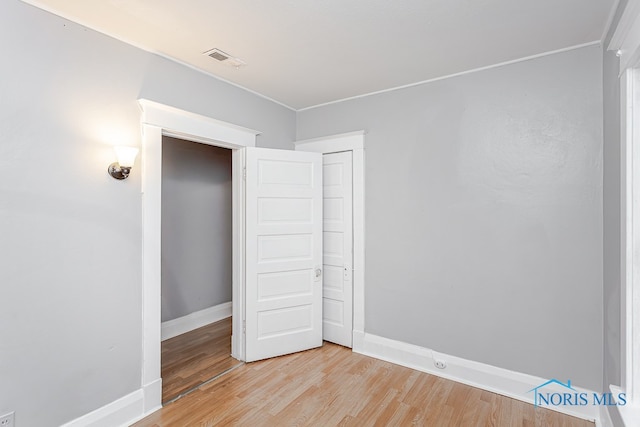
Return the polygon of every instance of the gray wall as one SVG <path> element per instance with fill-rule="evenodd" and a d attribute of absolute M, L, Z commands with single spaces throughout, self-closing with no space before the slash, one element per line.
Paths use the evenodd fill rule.
<path fill-rule="evenodd" d="M 139 160 L 129 179 L 120 183 L 107 175 L 106 168 L 115 159 L 111 144 L 140 144 L 140 111 L 136 99 L 143 97 L 261 131 L 259 146 L 290 148 L 295 136 L 295 113 L 269 101 L 185 67 L 130 46 L 16 0 L 0 1 L 0 44 L 5 61 L 0 82 L 0 298 L 4 307 L 0 312 L 0 414 L 16 410 L 16 426 L 58 426 L 141 388 L 141 185 Z"/>
<path fill-rule="evenodd" d="M 605 364 L 604 377 L 604 387 L 611 384 L 620 385 L 620 318 L 621 272 L 620 266 L 621 244 L 620 228 L 621 224 L 621 213 L 620 208 L 621 198 L 620 153 L 620 99 L 619 94 L 620 88 L 618 75 L 619 71 L 619 60 L 614 52 L 603 51 L 603 58 L 604 142 L 604 287 L 603 291 L 604 315 L 604 360 Z"/>
<path fill-rule="evenodd" d="M 570 378 L 578 385 L 600 390 L 603 379 L 613 382 L 622 368 L 615 350 L 617 337 L 615 255 L 613 248 L 615 197 L 615 120 L 611 89 L 612 58 L 605 57 L 605 151 L 606 213 L 602 214 L 602 55 L 599 48 L 591 47 L 394 92 L 298 113 L 300 139 L 360 129 L 367 129 L 367 331 L 478 361 L 546 377 Z M 111 144 L 140 144 L 138 97 L 142 97 L 262 131 L 257 145 L 288 149 L 295 138 L 296 116 L 290 110 L 173 62 L 145 52 L 15 0 L 0 1 L 0 45 L 7 60 L 0 81 L 0 297 L 4 304 L 0 317 L 0 414 L 15 410 L 17 425 L 55 426 L 94 410 L 141 387 L 141 205 L 139 161 L 128 181 L 116 182 L 104 170 L 114 159 Z M 602 220 L 605 224 L 605 322 L 603 318 Z M 604 374 L 602 356 L 603 325 L 605 332 Z"/>
<path fill-rule="evenodd" d="M 231 150 L 167 137 L 163 137 L 162 182 L 162 322 L 167 321 L 232 300 L 232 199 Z"/>
<path fill-rule="evenodd" d="M 602 55 L 600 47 L 594 46 L 404 89 L 298 112 L 298 140 L 362 129 L 366 130 L 366 331 L 457 356 L 543 377 L 570 379 L 577 385 L 600 391 L 602 384 L 602 242 Z"/>

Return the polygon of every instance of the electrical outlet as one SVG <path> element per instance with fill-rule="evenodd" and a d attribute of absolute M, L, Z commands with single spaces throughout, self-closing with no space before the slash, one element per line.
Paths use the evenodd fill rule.
<path fill-rule="evenodd" d="M 441 360 L 434 360 L 434 365 L 439 369 L 445 369 L 447 365 L 445 361 Z"/>
<path fill-rule="evenodd" d="M 14 427 L 14 412 L 11 412 L 11 413 L 0 416 L 0 427 Z"/>

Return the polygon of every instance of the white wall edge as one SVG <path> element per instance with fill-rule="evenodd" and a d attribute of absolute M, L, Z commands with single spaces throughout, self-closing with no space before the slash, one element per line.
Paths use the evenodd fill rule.
<path fill-rule="evenodd" d="M 622 74 L 626 69 L 630 68 L 637 67 L 640 60 L 640 2 L 634 1 L 629 1 L 626 6 L 615 29 L 607 50 L 614 50 L 619 51 L 618 55 L 620 59 L 620 73 Z"/>
<path fill-rule="evenodd" d="M 628 406 L 640 406 L 640 339 L 636 338 L 640 335 L 640 294 L 637 290 L 640 286 L 640 261 L 637 256 L 640 246 L 640 228 L 634 225 L 640 220 L 640 211 L 637 206 L 640 201 L 640 162 L 637 155 L 638 151 L 637 146 L 640 139 L 640 129 L 635 118 L 640 108 L 640 100 L 638 99 L 640 74 L 640 68 L 628 68 L 623 71 L 621 62 L 620 102 L 621 122 L 621 168 L 622 178 L 621 198 L 623 205 L 622 215 L 621 254 L 622 289 L 621 296 L 621 349 L 623 356 L 622 384 L 628 400 Z M 636 52 L 640 56 L 640 14 L 635 21 L 635 36 L 631 38 L 637 47 Z"/>
<path fill-rule="evenodd" d="M 142 388 L 125 396 L 65 424 L 61 427 L 102 427 L 127 426 L 145 416 L 144 411 L 144 394 Z"/>
<path fill-rule="evenodd" d="M 606 48 L 608 50 L 616 50 L 621 48 L 632 29 L 635 21 L 640 11 L 640 3 L 632 1 L 627 3 L 623 12 L 620 17 L 609 44 Z M 619 0 L 616 3 L 615 8 L 613 12 L 613 16 L 610 16 L 612 22 L 616 11 L 619 5 Z M 611 26 L 613 22 L 610 23 Z"/>
<path fill-rule="evenodd" d="M 441 353 L 437 353 L 430 349 L 354 330 L 353 351 L 368 356 L 458 382 L 528 403 L 534 405 L 534 395 L 528 391 L 547 381 L 548 379 L 509 370 Z M 588 405 L 586 406 L 554 406 L 545 408 L 583 419 L 598 422 L 600 414 L 598 406 Z M 444 360 L 447 364 L 446 369 L 437 369 L 434 364 L 434 356 L 440 360 Z M 592 391 L 574 386 L 577 391 L 592 394 Z"/>
<path fill-rule="evenodd" d="M 353 149 L 353 213 L 354 217 L 353 238 L 354 261 L 353 268 L 353 327 L 354 331 L 364 331 L 365 327 L 365 268 L 366 246 L 366 233 L 365 196 L 366 192 L 365 183 L 365 160 L 364 135 L 361 136 L 363 149 Z"/>
<path fill-rule="evenodd" d="M 243 331 L 243 322 L 245 318 L 244 307 L 244 247 L 245 239 L 244 235 L 245 211 L 245 204 L 243 170 L 245 162 L 245 150 L 233 150 L 232 155 L 232 221 L 233 235 L 232 248 L 233 252 L 232 257 L 232 263 L 233 267 L 232 276 L 232 311 L 233 315 L 232 322 L 232 357 L 244 362 L 245 341 Z"/>
<path fill-rule="evenodd" d="M 617 407 L 620 415 L 626 427 L 637 427 L 638 423 L 638 420 L 640 420 L 640 405 L 635 405 L 628 400 L 626 405 Z M 614 385 L 609 386 L 611 392 L 615 395 L 617 395 L 620 393 L 624 393 L 623 389 L 619 387 Z M 629 397 L 627 394 L 627 398 Z"/>
<path fill-rule="evenodd" d="M 224 319 L 232 316 L 232 302 L 230 301 L 211 307 L 174 319 L 167 321 L 161 323 L 161 340 L 163 341 L 193 330 Z"/>
<path fill-rule="evenodd" d="M 602 405 L 599 409 L 599 417 L 596 421 L 596 427 L 614 427 L 614 425 L 609 412 L 608 408 Z"/>

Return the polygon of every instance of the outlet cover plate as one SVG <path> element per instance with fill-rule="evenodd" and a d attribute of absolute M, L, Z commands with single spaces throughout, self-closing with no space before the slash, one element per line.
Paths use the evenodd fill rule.
<path fill-rule="evenodd" d="M 447 366 L 446 362 L 442 360 L 434 360 L 434 365 L 439 369 L 445 369 Z"/>
<path fill-rule="evenodd" d="M 11 412 L 2 416 L 0 416 L 0 427 L 14 427 L 14 417 L 15 413 Z"/>

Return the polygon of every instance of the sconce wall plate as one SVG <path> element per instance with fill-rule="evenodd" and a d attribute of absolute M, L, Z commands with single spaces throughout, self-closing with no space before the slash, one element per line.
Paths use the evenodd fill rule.
<path fill-rule="evenodd" d="M 114 178 L 119 180 L 123 180 L 127 178 L 128 177 L 130 173 L 131 167 L 121 167 L 118 162 L 113 162 L 115 163 L 110 164 L 108 168 L 108 173 Z"/>

